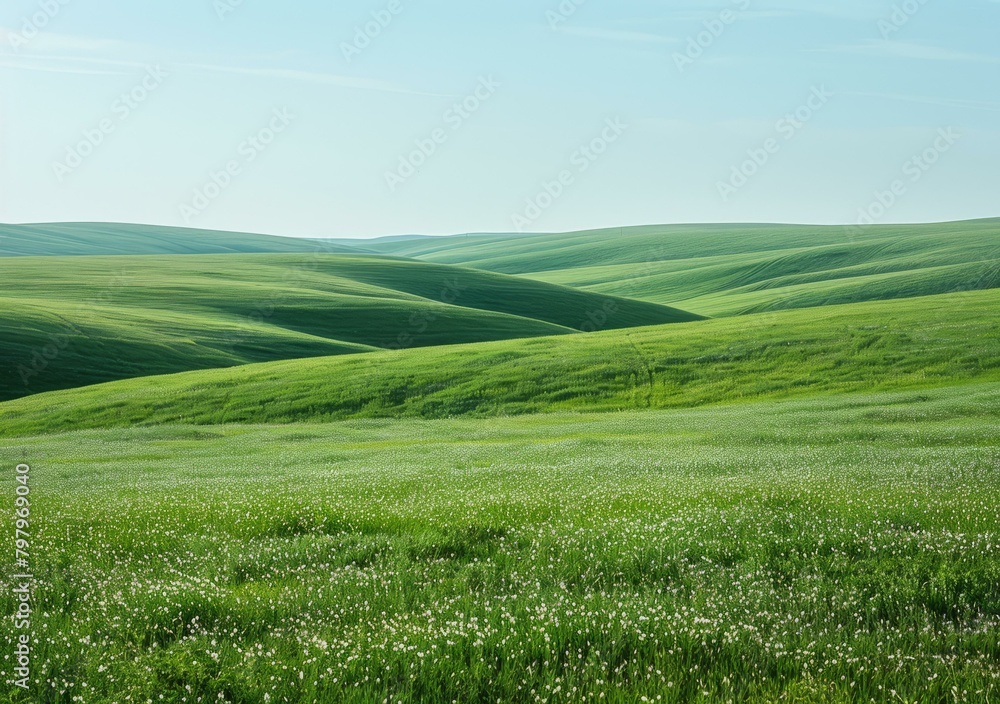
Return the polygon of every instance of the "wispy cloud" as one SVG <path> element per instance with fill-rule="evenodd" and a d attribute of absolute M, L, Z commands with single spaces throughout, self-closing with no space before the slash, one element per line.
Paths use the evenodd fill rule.
<path fill-rule="evenodd" d="M 1000 112 L 1000 103 L 993 103 L 982 101 L 937 97 L 919 96 L 900 94 L 887 94 L 866 92 L 844 91 L 842 94 L 875 99 L 881 99 L 922 104 L 934 105 L 964 109 L 982 110 L 994 112 Z M 991 0 L 999 3 L 1000 0 Z"/>
<path fill-rule="evenodd" d="M 767 9 L 783 11 L 796 15 L 816 14 L 845 20 L 862 21 L 870 21 L 879 17 L 885 10 L 869 0 L 812 0 L 806 3 L 799 0 L 772 0 L 762 5 L 757 3 L 758 9 Z"/>
<path fill-rule="evenodd" d="M 1000 56 L 966 52 L 929 45 L 910 42 L 872 40 L 859 44 L 831 46 L 818 50 L 827 52 L 855 54 L 888 58 L 931 61 L 959 61 L 989 63 L 1000 63 Z"/>
<path fill-rule="evenodd" d="M 41 64 L 33 64 L 22 62 L 0 59 L 0 68 L 50 73 L 78 75 L 125 75 L 127 71 L 120 71 L 93 69 L 89 69 L 80 67 L 76 68 L 67 66 L 53 66 Z"/>
<path fill-rule="evenodd" d="M 0 27 L 0 40 L 6 50 L 0 53 L 0 68 L 5 69 L 75 75 L 125 75 L 138 68 L 144 68 L 150 62 L 107 58 L 116 55 L 121 56 L 136 55 L 136 47 L 114 40 L 49 33 L 39 35 L 26 50 L 14 52 L 9 49 L 8 37 L 11 30 Z M 246 67 L 196 63 L 177 63 L 164 60 L 176 69 L 216 73 L 236 74 L 268 79 L 276 79 L 334 86 L 349 89 L 365 90 L 432 97 L 451 97 L 455 96 L 417 90 L 404 85 L 377 79 L 338 74 L 264 67 Z"/>
<path fill-rule="evenodd" d="M 669 27 L 670 31 L 691 30 L 686 25 L 699 23 L 717 18 L 723 10 L 732 10 L 741 20 L 754 19 L 773 19 L 797 16 L 799 13 L 788 10 L 740 9 L 737 3 L 715 7 L 685 8 L 665 8 L 655 15 L 638 16 L 613 20 L 614 25 L 629 28 L 644 28 L 645 32 L 635 32 L 641 34 L 647 34 L 650 27 Z M 569 32 L 570 27 L 563 27 L 564 31 Z M 665 37 L 673 42 L 675 37 Z"/>
<path fill-rule="evenodd" d="M 336 86 L 347 88 L 433 97 L 456 97 L 451 95 L 419 91 L 397 84 L 383 80 L 326 73 L 313 72 L 289 69 L 255 68 L 202 64 L 178 64 L 177 68 L 186 68 L 194 70 L 241 75 Z"/>
<path fill-rule="evenodd" d="M 68 55 L 57 53 L 40 53 L 33 46 L 31 51 L 0 53 L 0 67 L 16 70 L 83 75 L 122 75 L 138 67 L 145 67 L 146 63 L 135 61 L 125 61 L 93 56 Z M 3 30 L 0 28 L 0 41 L 3 41 Z"/>
<path fill-rule="evenodd" d="M 105 52 L 118 51 L 132 48 L 135 46 L 119 40 L 54 33 L 50 32 L 43 32 L 31 40 L 30 46 L 33 51 L 46 52 L 61 52 L 65 53 L 80 52 Z"/>
<path fill-rule="evenodd" d="M 811 0 L 807 3 L 800 0 L 725 0 L 718 2 L 695 5 L 688 2 L 665 3 L 658 17 L 672 21 L 689 21 L 694 22 L 717 16 L 724 10 L 731 10 L 739 13 L 742 18 L 764 19 L 788 17 L 799 17 L 805 15 L 819 15 L 857 21 L 868 21 L 878 17 L 881 10 L 868 0 Z"/>
<path fill-rule="evenodd" d="M 576 26 L 565 26 L 557 29 L 558 32 L 579 37 L 622 42 L 670 44 L 680 41 L 675 37 L 666 36 L 645 32 Z"/>

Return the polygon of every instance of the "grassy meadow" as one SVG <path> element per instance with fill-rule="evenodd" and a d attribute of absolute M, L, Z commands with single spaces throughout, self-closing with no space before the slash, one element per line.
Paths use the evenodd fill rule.
<path fill-rule="evenodd" d="M 358 417 L 445 417 L 469 415 L 483 417 L 563 411 L 591 411 L 678 407 L 817 394 L 932 387 L 1000 378 L 1000 289 L 896 301 L 866 303 L 575 335 L 278 362 L 139 379 L 27 397 L 0 406 L 0 435 L 169 423 L 217 424 L 226 423 L 329 421 Z"/>
<path fill-rule="evenodd" d="M 259 254 L 138 256 L 0 257 L 0 329 L 5 343 L 0 350 L 0 400 L 114 380 L 283 359 L 296 359 L 371 351 L 566 334 L 585 329 L 605 329 L 696 320 L 698 316 L 663 305 L 481 271 L 392 258 L 317 252 L 310 254 Z"/>
<path fill-rule="evenodd" d="M 28 692 L 13 686 L 15 619 L 0 621 L 0 644 L 9 704 L 369 704 L 645 702 L 725 704 L 979 704 L 1000 701 L 1000 303 L 998 220 L 858 230 L 771 225 L 659 227 L 524 237 L 394 238 L 364 243 L 364 251 L 250 235 L 107 225 L 0 226 L 0 446 L 7 468 L 0 480 L 9 507 L 17 494 L 16 463 L 30 464 L 31 674 Z M 0 609 L 17 611 L 14 555 L 0 576 Z M 27 385 L 20 369 L 35 363 Z"/>
<path fill-rule="evenodd" d="M 913 297 L 1000 287 L 1000 219 L 913 225 L 882 225 L 863 228 L 786 225 L 718 225 L 650 226 L 524 237 L 485 236 L 397 240 L 368 244 L 369 248 L 388 253 L 515 274 L 591 291 L 665 303 L 713 318 L 765 311 Z"/>
<path fill-rule="evenodd" d="M 952 389 L 760 403 L 713 408 L 476 420 L 359 420 L 333 424 L 193 426 L 98 430 L 4 440 L 5 455 L 32 460 L 37 534 L 36 696 L 37 702 L 640 702 L 994 702 L 1000 685 L 1000 474 L 1000 384 L 986 383 Z M 0 640 L 7 652 L 13 632 L 5 619 Z M 14 609 L 10 589 L 4 588 L 4 609 Z"/>

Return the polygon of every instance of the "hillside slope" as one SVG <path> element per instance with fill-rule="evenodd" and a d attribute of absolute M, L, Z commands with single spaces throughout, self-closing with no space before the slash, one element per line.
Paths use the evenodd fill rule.
<path fill-rule="evenodd" d="M 12 435 L 85 428 L 122 427 L 178 422 L 200 424 L 322 421 L 355 417 L 417 417 L 484 416 L 553 411 L 680 407 L 758 398 L 876 390 L 915 389 L 966 382 L 1000 380 L 1000 290 L 885 302 L 876 302 L 593 334 L 281 362 L 128 381 L 42 395 L 0 404 L 0 432 Z"/>
<path fill-rule="evenodd" d="M 937 224 L 879 226 L 863 228 L 774 225 L 706 225 L 643 227 L 548 235 L 516 236 L 488 235 L 394 241 L 376 241 L 364 244 L 376 251 L 529 276 L 533 278 L 594 291 L 670 304 L 708 316 L 733 315 L 772 310 L 910 297 L 1000 287 L 1000 219 Z"/>
<path fill-rule="evenodd" d="M 11 225 L 0 224 L 0 257 L 23 256 L 139 255 L 148 254 L 204 254 L 270 252 L 357 252 L 359 248 L 286 237 L 146 225 L 107 223 L 52 223 L 46 224 Z"/>
<path fill-rule="evenodd" d="M 0 399 L 130 377 L 282 359 L 350 353 L 379 348 L 393 349 L 573 333 L 582 329 L 608 329 L 694 320 L 698 317 L 664 306 L 587 292 L 531 280 L 435 264 L 364 255 L 231 254 L 218 256 L 62 257 L 0 259 L 0 328 L 5 340 L 0 352 Z"/>

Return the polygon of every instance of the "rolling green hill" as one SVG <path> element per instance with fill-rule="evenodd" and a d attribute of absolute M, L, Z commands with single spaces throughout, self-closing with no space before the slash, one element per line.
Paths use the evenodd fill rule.
<path fill-rule="evenodd" d="M 374 253 L 512 274 L 589 291 L 665 304 L 713 317 L 785 309 L 919 296 L 1000 287 L 1000 219 L 919 225 L 890 225 L 856 228 L 767 224 L 646 226 L 543 235 L 494 234 L 447 237 L 390 237 L 373 240 L 313 240 L 135 225 L 79 224 L 0 226 L 0 255 L 169 254 L 256 252 L 333 252 Z"/>
<path fill-rule="evenodd" d="M 0 426 L 5 434 L 181 422 L 199 424 L 322 421 L 356 417 L 416 417 L 483 416 L 571 410 L 607 410 L 693 406 L 728 401 L 837 392 L 920 388 L 967 382 L 1000 380 L 1000 290 L 885 302 L 875 302 L 583 335 L 289 361 L 141 379 L 35 396 L 0 405 Z"/>
<path fill-rule="evenodd" d="M 320 250 L 330 252 L 357 252 L 358 248 L 295 238 L 145 225 L 105 223 L 52 223 L 46 224 L 12 225 L 0 224 L 0 257 L 17 256 L 139 255 L 144 254 L 200 254 L 266 252 L 310 252 Z"/>
<path fill-rule="evenodd" d="M 366 242 L 364 246 L 376 251 L 515 274 L 593 291 L 670 304 L 709 316 L 736 315 L 762 311 L 910 297 L 1000 287 L 1000 219 L 938 224 L 877 226 L 866 228 L 772 225 L 708 225 L 641 227 L 533 236 L 485 235 Z"/>
<path fill-rule="evenodd" d="M 510 276 L 415 261 L 361 255 L 231 254 L 204 256 L 96 256 L 0 259 L 0 328 L 4 342 L 0 355 L 0 399 L 124 378 L 283 359 L 351 353 L 380 348 L 403 348 L 572 333 L 582 329 L 608 329 L 694 320 L 699 317 L 656 304 L 618 298 Z"/>

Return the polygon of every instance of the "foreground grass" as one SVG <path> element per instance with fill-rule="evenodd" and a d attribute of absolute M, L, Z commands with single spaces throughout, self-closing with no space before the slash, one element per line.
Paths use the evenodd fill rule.
<path fill-rule="evenodd" d="M 890 301 L 580 335 L 281 362 L 128 381 L 36 396 L 0 405 L 0 435 L 18 435 L 75 429 L 183 422 L 201 424 L 313 421 L 365 417 L 413 417 L 488 416 L 573 410 L 591 411 L 691 406 L 730 401 L 828 393 L 914 388 L 1000 378 L 1000 290 Z"/>
<path fill-rule="evenodd" d="M 334 425 L 175 427 L 81 432 L 7 442 L 3 455 L 31 463 L 35 524 L 35 680 L 32 693 L 13 702 L 533 702 L 606 701 L 727 702 L 993 702 L 1000 684 L 1000 442 L 1000 384 L 925 392 L 676 411 L 439 421 L 353 421 Z M 11 653 L 11 620 L 0 625 L 0 648 Z M 7 614 L 15 608 L 7 582 L 0 598 Z M 3 476 L 3 492 L 13 495 L 12 466 Z"/>

